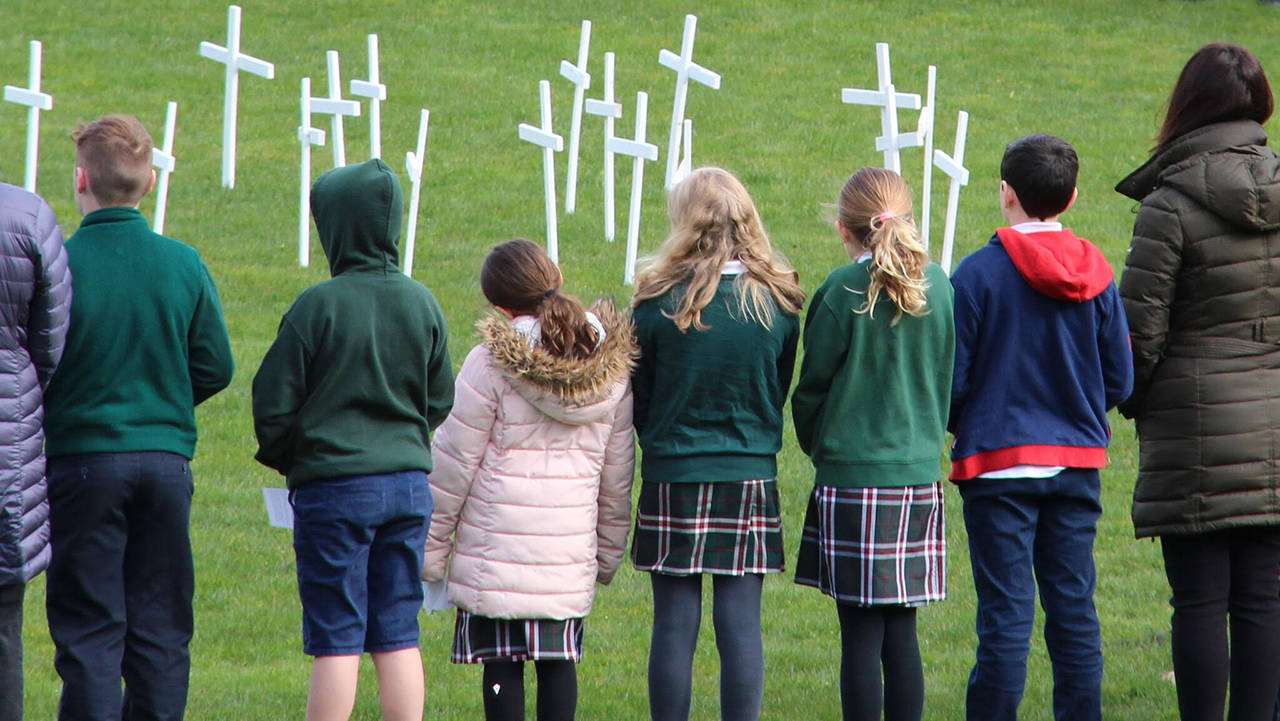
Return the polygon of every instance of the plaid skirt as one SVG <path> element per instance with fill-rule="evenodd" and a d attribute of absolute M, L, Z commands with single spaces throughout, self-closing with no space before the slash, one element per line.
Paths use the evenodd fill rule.
<path fill-rule="evenodd" d="M 739 482 L 679 483 L 644 482 L 639 496 L 632 554 L 634 564 L 638 570 L 675 575 L 713 574 L 734 575 L 781 572 L 785 565 L 778 491 L 774 479 L 758 479 Z"/>
<path fill-rule="evenodd" d="M 898 488 L 843 488 L 816 486 L 809 499 L 797 563 L 795 583 L 816 587 L 839 602 L 866 606 L 881 605 L 922 606 L 945 598 L 946 553 L 942 487 L 940 483 Z"/>
<path fill-rule="evenodd" d="M 584 627 L 583 618 L 572 618 L 563 620 L 543 619 L 494 619 L 458 609 L 456 619 L 451 661 L 456 664 L 484 663 L 494 661 L 564 660 L 581 661 L 582 655 Z"/>

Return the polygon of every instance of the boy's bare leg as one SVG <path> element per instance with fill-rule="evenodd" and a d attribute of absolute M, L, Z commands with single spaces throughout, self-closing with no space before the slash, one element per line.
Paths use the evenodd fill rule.
<path fill-rule="evenodd" d="M 343 656 L 319 656 L 314 659 L 306 712 L 306 721 L 348 721 L 353 710 L 357 685 L 360 655 L 345 655 Z"/>
<path fill-rule="evenodd" d="M 377 673 L 383 721 L 422 721 L 424 706 L 424 674 L 420 649 L 415 647 L 371 654 Z"/>

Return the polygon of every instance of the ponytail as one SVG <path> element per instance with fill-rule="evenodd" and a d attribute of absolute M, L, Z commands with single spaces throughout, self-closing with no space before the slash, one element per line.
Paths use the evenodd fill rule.
<path fill-rule="evenodd" d="M 555 357 L 579 359 L 589 356 L 595 349 L 599 340 L 596 330 L 587 319 L 586 310 L 576 298 L 559 292 L 562 278 L 558 268 L 538 245 L 521 238 L 495 245 L 481 266 L 480 286 L 487 300 L 495 306 L 515 313 L 537 316 L 541 327 L 541 347 Z"/>
<path fill-rule="evenodd" d="M 541 347 L 553 356 L 578 360 L 588 357 L 595 349 L 600 339 L 595 328 L 588 321 L 585 308 L 576 298 L 560 293 L 558 289 L 551 289 L 545 296 L 537 312 L 541 328 Z"/>
<path fill-rule="evenodd" d="M 896 313 L 890 325 L 896 324 L 903 314 L 919 317 L 928 314 L 926 269 L 931 260 L 911 219 L 911 197 L 909 189 L 899 174 L 885 169 L 866 167 L 853 174 L 846 182 L 840 194 L 838 206 L 839 221 L 871 254 L 869 269 L 870 278 L 864 305 L 855 311 L 873 316 L 873 310 L 882 293 L 895 305 Z"/>

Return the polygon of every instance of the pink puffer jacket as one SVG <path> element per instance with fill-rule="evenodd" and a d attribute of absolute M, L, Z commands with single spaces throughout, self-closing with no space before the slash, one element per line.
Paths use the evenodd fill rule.
<path fill-rule="evenodd" d="M 506 319 L 488 318 L 477 324 L 482 343 L 470 352 L 457 376 L 454 409 L 433 437 L 430 482 L 435 507 L 426 544 L 422 577 L 430 581 L 442 579 L 449 567 L 448 599 L 461 609 L 492 618 L 573 618 L 590 613 L 596 583 L 608 584 L 622 561 L 629 527 L 634 448 L 629 377 L 635 351 L 630 321 L 608 303 L 591 308 L 605 328 L 605 337 L 591 357 L 579 361 L 557 358 L 531 345 Z"/>

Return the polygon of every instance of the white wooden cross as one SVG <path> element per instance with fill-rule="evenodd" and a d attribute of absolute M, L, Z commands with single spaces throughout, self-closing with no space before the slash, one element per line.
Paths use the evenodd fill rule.
<path fill-rule="evenodd" d="M 936 81 L 936 66 L 930 65 L 927 71 L 927 87 L 924 107 L 922 108 L 917 133 L 924 149 L 922 180 L 922 209 L 919 215 L 920 220 L 919 227 L 920 236 L 927 250 L 930 240 L 931 200 L 932 184 L 934 125 Z"/>
<path fill-rule="evenodd" d="M 32 40 L 29 46 L 29 79 L 27 88 L 5 85 L 3 96 L 4 100 L 28 107 L 28 116 L 24 186 L 27 191 L 35 193 L 37 182 L 39 126 L 39 114 L 42 110 L 47 111 L 52 109 L 54 97 L 41 91 L 42 45 L 40 41 Z"/>
<path fill-rule="evenodd" d="M 369 98 L 370 143 L 371 158 L 381 158 L 380 109 L 380 102 L 386 100 L 386 86 L 380 82 L 378 43 L 378 36 L 370 33 L 367 37 L 369 62 L 369 80 L 351 80 L 350 85 L 350 93 L 354 96 Z"/>
<path fill-rule="evenodd" d="M 553 132 L 550 89 L 550 82 L 542 79 L 539 83 L 540 107 L 540 127 L 522 123 L 518 127 L 518 137 L 522 140 L 535 144 L 543 149 L 544 182 L 544 201 L 546 213 L 547 235 L 547 253 L 551 260 L 558 265 L 558 247 L 554 166 L 554 153 L 563 151 L 563 138 Z"/>
<path fill-rule="evenodd" d="M 940 170 L 951 178 L 945 223 L 942 253 L 940 264 L 949 275 L 951 269 L 956 220 L 959 199 L 960 187 L 967 184 L 969 179 L 969 170 L 963 166 L 968 118 L 968 112 L 960 111 L 958 115 L 954 154 L 949 156 L 941 150 L 934 150 L 934 162 Z"/>
<path fill-rule="evenodd" d="M 884 167 L 900 173 L 900 161 L 898 139 L 897 109 L 903 107 L 915 110 L 921 109 L 921 97 L 917 94 L 899 93 L 893 88 L 890 64 L 889 47 L 887 43 L 876 43 L 878 90 L 843 88 L 841 92 L 842 102 L 848 104 L 876 106 L 882 108 L 881 117 L 882 122 L 881 137 L 877 139 L 877 149 L 884 153 Z M 880 139 L 886 139 L 886 147 L 880 148 Z"/>
<path fill-rule="evenodd" d="M 240 53 L 241 27 L 241 7 L 232 4 L 228 10 L 227 47 L 222 47 L 206 41 L 200 44 L 200 56 L 226 65 L 224 95 L 222 175 L 222 187 L 233 188 L 235 183 L 235 156 L 238 95 L 238 73 L 242 70 L 267 79 L 274 79 L 274 64 Z"/>
<path fill-rule="evenodd" d="M 687 98 L 688 82 L 692 80 L 713 89 L 719 89 L 721 76 L 696 63 L 692 59 L 697 17 L 691 14 L 686 15 L 681 47 L 681 53 L 677 55 L 665 49 L 660 52 L 659 59 L 660 64 L 676 72 L 676 84 L 667 159 L 665 186 L 669 191 L 675 184 L 675 177 L 678 165 L 681 134 Z"/>
<path fill-rule="evenodd" d="M 423 108 L 420 114 L 420 120 L 415 151 L 406 153 L 406 167 L 411 183 L 408 225 L 405 246 L 405 255 L 403 263 L 403 273 L 411 277 L 412 272 L 419 207 L 421 184 L 429 120 L 429 111 Z"/>
<path fill-rule="evenodd" d="M 686 117 L 683 122 L 683 129 L 681 134 L 683 151 L 672 180 L 672 187 L 676 186 L 692 173 L 692 137 L 693 133 L 692 124 L 692 119 Z"/>
<path fill-rule="evenodd" d="M 646 92 L 637 92 L 636 103 L 636 121 L 635 136 L 633 140 L 612 137 L 605 141 L 609 152 L 633 157 L 632 183 L 628 223 L 626 254 L 624 270 L 624 283 L 630 285 L 634 284 L 642 196 L 644 160 L 657 161 L 658 149 L 656 145 L 646 142 L 647 109 L 648 97 Z"/>
<path fill-rule="evenodd" d="M 161 148 L 153 148 L 153 164 L 158 171 L 155 219 L 153 226 L 154 233 L 163 234 L 164 229 L 169 180 L 170 176 L 176 165 L 176 160 L 173 154 L 173 147 L 177 109 L 177 103 L 171 100 L 167 105 L 164 135 Z"/>
<path fill-rule="evenodd" d="M 311 95 L 311 77 L 305 77 L 301 79 L 300 124 L 296 130 L 301 149 L 298 253 L 298 262 L 301 267 L 307 267 L 309 263 L 310 233 L 310 215 L 309 194 L 311 182 L 311 147 L 323 145 L 325 141 L 325 132 L 312 126 L 313 99 Z"/>
<path fill-rule="evenodd" d="M 577 181 L 577 172 L 581 123 L 583 110 L 584 92 L 590 87 L 591 77 L 587 71 L 588 53 L 591 30 L 591 22 L 585 19 L 581 25 L 580 42 L 576 66 L 566 60 L 561 62 L 560 74 L 574 85 L 574 93 L 568 151 L 565 210 L 566 214 L 574 214 L 576 207 Z"/>
<path fill-rule="evenodd" d="M 584 112 L 604 118 L 604 137 L 605 143 L 603 169 L 604 195 L 604 229 L 605 239 L 609 242 L 615 241 L 615 222 L 614 153 L 609 149 L 608 140 L 614 135 L 614 120 L 622 115 L 621 105 L 614 101 L 614 80 L 615 54 L 607 51 L 604 55 L 603 99 L 586 99 Z"/>
<path fill-rule="evenodd" d="M 331 124 L 330 143 L 334 151 L 334 167 L 344 167 L 346 163 L 343 123 L 343 116 L 359 117 L 361 108 L 358 101 L 344 100 L 341 95 L 342 89 L 340 76 L 339 55 L 337 51 L 326 51 L 328 75 L 328 97 L 321 99 L 313 99 L 312 104 L 313 112 L 331 115 Z"/>

